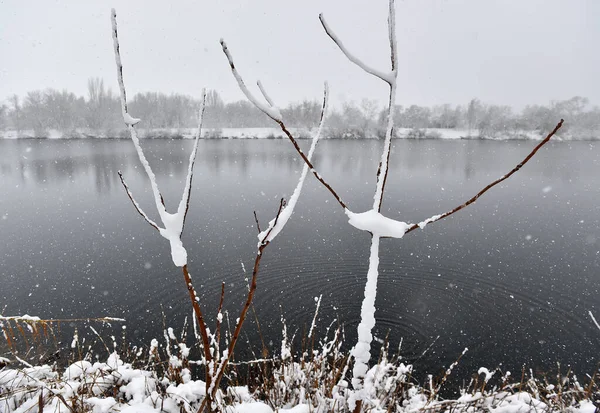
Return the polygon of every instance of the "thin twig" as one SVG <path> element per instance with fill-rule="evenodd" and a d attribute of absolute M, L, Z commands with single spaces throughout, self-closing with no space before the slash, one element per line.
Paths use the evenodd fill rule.
<path fill-rule="evenodd" d="M 216 376 L 211 397 L 215 397 L 217 389 L 224 374 L 227 365 L 232 355 L 239 336 L 240 332 L 248 311 L 251 306 L 255 292 L 257 288 L 257 278 L 259 271 L 260 263 L 263 256 L 263 250 L 271 243 L 267 240 L 269 233 L 267 233 L 259 247 L 256 255 L 250 287 L 246 302 L 241 312 L 229 345 L 228 352 L 228 356 L 223 358 L 223 360 Z M 279 210 L 275 219 L 277 221 L 285 204 L 283 197 L 280 202 Z M 204 402 L 199 411 L 202 412 Z"/>
<path fill-rule="evenodd" d="M 256 224 L 259 235 L 262 232 L 260 226 L 256 211 L 253 211 Z"/>
<path fill-rule="evenodd" d="M 158 225 L 152 220 L 147 216 L 135 199 L 123 177 L 122 173 L 119 169 L 118 173 L 121 182 L 128 196 L 137 212 L 143 217 L 146 222 L 160 232 Z"/>
<path fill-rule="evenodd" d="M 186 263 L 182 268 L 184 278 L 190 299 L 192 303 L 193 309 L 198 322 L 198 326 L 202 340 L 204 353 L 206 360 L 206 370 L 205 375 L 206 385 L 206 389 L 210 388 L 211 376 L 209 366 L 212 359 L 206 323 L 199 303 L 199 298 L 193 286 L 191 277 L 188 271 Z M 211 396 L 207 394 L 207 399 Z"/>
<path fill-rule="evenodd" d="M 222 315 L 222 310 L 224 301 L 225 287 L 225 282 L 222 282 L 220 300 L 217 313 L 216 328 L 215 327 L 216 333 L 216 342 L 218 346 L 220 342 L 220 331 Z"/>
<path fill-rule="evenodd" d="M 341 198 L 336 192 L 321 176 L 315 169 L 313 165 L 300 148 L 296 140 L 288 130 L 283 122 L 279 121 L 277 122 L 282 130 L 290 140 L 297 151 L 304 161 L 308 166 L 313 174 L 316 178 L 334 197 L 343 209 L 347 209 L 346 205 Z"/>
<path fill-rule="evenodd" d="M 477 201 L 477 199 L 491 188 L 507 179 L 522 168 L 536 153 L 542 146 L 546 144 L 562 126 L 564 121 L 562 118 L 559 123 L 555 127 L 526 157 L 509 172 L 505 175 L 489 184 L 480 191 L 474 196 L 464 203 L 443 214 L 434 216 L 418 224 L 414 224 L 407 229 L 406 234 L 420 227 L 423 227 L 430 223 L 436 222 L 451 215 Z"/>

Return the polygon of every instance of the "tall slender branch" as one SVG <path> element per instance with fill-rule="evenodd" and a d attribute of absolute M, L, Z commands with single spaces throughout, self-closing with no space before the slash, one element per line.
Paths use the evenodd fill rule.
<path fill-rule="evenodd" d="M 132 118 L 128 112 L 127 105 L 126 92 L 123 75 L 123 68 L 120 53 L 120 48 L 118 38 L 116 15 L 115 9 L 111 9 L 112 30 L 113 44 L 117 69 L 117 74 L 120 91 L 122 113 L 125 123 L 129 130 L 139 158 L 146 173 L 150 180 L 156 206 L 161 218 L 166 213 L 164 204 L 162 200 L 162 196 L 156 183 L 156 178 L 142 150 L 134 125 L 138 123 L 139 119 Z"/>
<path fill-rule="evenodd" d="M 198 323 L 203 344 L 206 363 L 206 390 L 210 388 L 211 384 L 210 363 L 212 359 L 206 324 L 199 302 L 199 298 L 193 286 L 191 277 L 187 268 L 187 253 L 181 241 L 181 237 L 189 206 L 195 159 L 197 154 L 198 142 L 201 132 L 206 98 L 206 94 L 203 89 L 201 105 L 198 116 L 198 127 L 193 149 L 190 155 L 186 182 L 176 214 L 168 213 L 156 181 L 156 177 L 149 164 L 140 145 L 135 126 L 141 120 L 130 117 L 127 108 L 126 92 L 123 77 L 123 68 L 121 60 L 115 9 L 111 9 L 111 14 L 113 45 L 120 93 L 123 119 L 130 133 L 139 158 L 149 179 L 157 211 L 165 228 L 160 227 L 145 214 L 134 198 L 120 172 L 121 181 L 129 197 L 138 213 L 164 237 L 170 241 L 172 259 L 175 265 L 182 268 L 183 275 L 193 309 Z M 213 399 L 207 390 L 207 399 L 210 404 Z M 209 403 L 209 412 L 211 407 Z"/>
<path fill-rule="evenodd" d="M 181 236 L 189 208 L 193 175 L 193 170 L 197 153 L 198 143 L 201 134 L 206 103 L 206 90 L 202 89 L 201 105 L 198 114 L 198 125 L 194 145 L 188 161 L 188 172 L 186 178 L 186 183 L 178 209 L 178 214 L 183 213 L 183 221 L 180 234 Z"/>
<path fill-rule="evenodd" d="M 412 232 L 418 228 L 422 228 L 431 223 L 436 222 L 451 215 L 477 201 L 483 194 L 496 185 L 507 179 L 522 168 L 536 153 L 536 152 L 550 140 L 562 126 L 564 121 L 562 118 L 559 123 L 555 127 L 524 159 L 505 175 L 489 184 L 481 190 L 474 196 L 462 204 L 445 213 L 431 217 L 417 224 L 411 225 L 406 231 L 406 233 Z"/>

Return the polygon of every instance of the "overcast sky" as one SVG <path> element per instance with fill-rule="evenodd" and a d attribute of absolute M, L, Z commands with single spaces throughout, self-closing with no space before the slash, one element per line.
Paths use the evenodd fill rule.
<path fill-rule="evenodd" d="M 139 0 L 118 1 L 46 0 L 41 1 L 0 0 L 0 100 L 14 93 L 23 96 L 29 90 L 49 88 L 65 89 L 84 96 L 88 77 L 100 77 L 116 92 L 117 87 L 110 29 L 110 7 L 116 7 L 126 86 L 130 95 L 143 91 L 175 92 L 198 97 L 203 87 L 214 89 L 227 101 L 244 99 L 231 74 L 219 44 L 221 36 L 226 40 L 239 70 L 249 84 L 260 78 L 278 106 L 305 99 L 321 99 L 323 80 L 329 80 L 333 101 L 371 99 L 385 101 L 387 86 L 347 61 L 320 26 L 317 13 L 323 12 L 329 24 L 353 53 L 372 66 L 383 69 L 389 68 L 389 49 L 386 32 L 387 0 L 300 0 L 157 1 Z M 466 104 L 473 96 L 490 103 L 510 105 L 519 108 L 529 103 L 545 103 L 578 95 L 588 97 L 593 104 L 600 104 L 600 0 L 397 0 L 397 31 L 400 67 L 397 103 L 427 105 L 447 103 Z"/>

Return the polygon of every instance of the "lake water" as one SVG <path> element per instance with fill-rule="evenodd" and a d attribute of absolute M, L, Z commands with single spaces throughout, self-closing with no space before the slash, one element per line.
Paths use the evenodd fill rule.
<path fill-rule="evenodd" d="M 421 373 L 438 373 L 468 347 L 459 369 L 465 377 L 481 366 L 510 368 L 517 376 L 524 364 L 541 372 L 569 364 L 580 374 L 592 372 L 599 361 L 600 330 L 595 327 L 587 311 L 600 318 L 600 145 L 587 142 L 554 142 L 546 146 L 519 172 L 466 209 L 399 240 L 382 239 L 375 336 L 383 339 L 388 332 L 393 348 L 403 339 L 401 355 Z M 157 220 L 147 181 L 130 140 L 85 140 L 69 141 L 21 140 L 0 142 L 0 308 L 5 315 L 27 314 L 50 318 L 114 316 L 127 319 L 127 334 L 132 341 L 148 343 L 151 338 L 162 336 L 162 309 L 167 316 L 167 324 L 177 329 L 191 312 L 181 272 L 172 265 L 168 244 L 136 213 L 120 184 L 116 170 L 122 170 L 134 194 L 146 212 Z M 189 266 L 206 313 L 214 320 L 222 280 L 226 283 L 225 306 L 235 321 L 246 289 L 242 264 L 251 271 L 257 241 L 253 210 L 264 225 L 275 216 L 281 196 L 290 196 L 303 165 L 288 141 L 279 140 L 211 140 L 200 142 L 191 202 L 183 240 L 189 255 Z M 307 329 L 312 320 L 316 297 L 323 296 L 317 327 L 322 332 L 335 319 L 344 324 L 348 347 L 355 338 L 368 262 L 370 236 L 350 227 L 338 203 L 310 176 L 295 213 L 282 234 L 265 251 L 254 305 L 266 342 L 279 352 L 282 313 L 291 332 Z M 531 150 L 535 142 L 449 141 L 395 141 L 382 213 L 392 218 L 414 223 L 462 203 L 488 183 L 509 171 Z M 381 141 L 323 141 L 316 150 L 315 165 L 353 211 L 361 212 L 371 207 Z M 168 207 L 174 209 L 180 197 L 192 141 L 143 141 Z M 243 329 L 255 349 L 260 347 L 252 315 Z"/>

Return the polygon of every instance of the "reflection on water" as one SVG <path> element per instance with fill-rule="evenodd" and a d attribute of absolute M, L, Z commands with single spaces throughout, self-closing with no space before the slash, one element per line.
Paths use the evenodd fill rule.
<path fill-rule="evenodd" d="M 465 346 L 470 349 L 460 365 L 464 373 L 502 363 L 506 368 L 520 370 L 522 363 L 541 369 L 553 368 L 555 360 L 575 367 L 576 371 L 588 372 L 596 365 L 600 335 L 586 312 L 600 313 L 600 278 L 599 149 L 588 142 L 549 144 L 521 171 L 467 209 L 400 240 L 382 240 L 375 335 L 382 339 L 389 333 L 393 347 L 403 339 L 402 353 L 408 361 L 415 360 L 440 336 L 416 369 L 433 373 L 453 361 Z M 122 170 L 141 206 L 154 217 L 149 185 L 130 141 L 115 140 L 65 141 L 0 141 L 0 283 L 0 306 L 6 314 L 33 314 L 48 317 L 87 317 L 107 315 L 127 318 L 130 337 L 145 341 L 162 334 L 161 308 L 176 328 L 190 312 L 181 276 L 171 263 L 168 246 L 136 213 L 120 186 L 117 171 Z M 208 314 L 216 312 L 221 281 L 227 282 L 226 305 L 233 320 L 244 299 L 246 268 L 251 268 L 256 240 L 253 210 L 265 224 L 276 212 L 281 196 L 289 197 L 303 164 L 286 141 L 200 141 L 190 211 L 183 240 L 188 248 L 192 273 Z M 327 191 L 309 179 L 292 221 L 265 253 L 255 304 L 263 334 L 276 344 L 280 338 L 280 313 L 298 331 L 311 322 L 315 296 L 324 295 L 318 325 L 322 332 L 334 318 L 345 324 L 349 344 L 355 335 L 367 265 L 369 237 L 347 225 L 345 216 Z M 441 141 L 396 141 L 382 212 L 393 218 L 416 222 L 462 203 L 488 183 L 507 172 L 530 151 L 533 142 Z M 324 141 L 320 145 L 313 162 L 353 211 L 360 212 L 370 208 L 381 141 Z M 192 141 L 143 141 L 168 207 L 174 208 L 181 194 Z M 256 327 L 250 321 L 245 328 L 248 339 L 258 345 Z"/>

